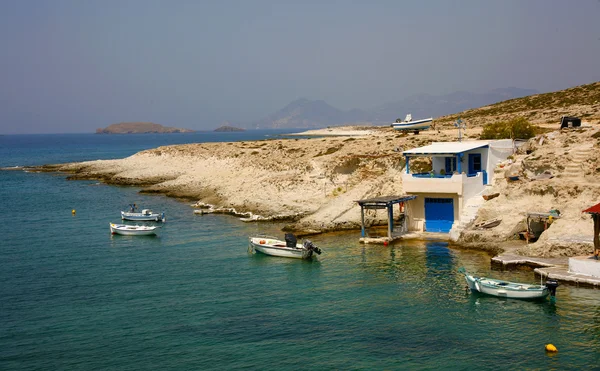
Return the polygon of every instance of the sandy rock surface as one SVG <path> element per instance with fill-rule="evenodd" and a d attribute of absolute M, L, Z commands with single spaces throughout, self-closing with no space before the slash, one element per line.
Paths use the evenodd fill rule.
<path fill-rule="evenodd" d="M 204 143 L 166 146 L 144 151 L 124 159 L 95 161 L 50 166 L 45 169 L 69 172 L 72 179 L 100 179 L 107 183 L 142 186 L 144 192 L 156 192 L 197 202 L 197 206 L 211 212 L 224 212 L 238 215 L 245 220 L 264 220 L 283 219 L 291 221 L 287 229 L 302 233 L 315 233 L 333 230 L 360 228 L 360 207 L 356 204 L 357 200 L 379 196 L 403 194 L 401 176 L 404 166 L 403 150 L 430 144 L 434 141 L 452 141 L 457 139 L 457 131 L 452 129 L 424 131 L 417 135 L 401 133 L 386 127 L 338 127 L 309 132 L 314 138 L 287 138 L 225 143 Z M 546 212 L 552 209 L 561 210 L 561 216 L 538 241 L 520 249 L 522 254 L 545 256 L 575 255 L 589 252 L 592 235 L 592 223 L 589 215 L 580 212 L 600 201 L 600 140 L 594 127 L 550 132 L 529 140 L 514 156 L 496 169 L 495 182 L 485 193 L 500 193 L 481 207 L 475 223 L 499 217 L 504 218 L 500 225 L 489 230 L 465 230 L 458 242 L 464 244 L 499 244 L 514 239 L 518 231 L 523 229 L 526 212 Z M 385 211 L 371 212 L 367 213 L 367 224 L 386 223 Z M 410 164 L 425 171 L 431 167 L 429 160 L 423 159 Z M 463 132 L 465 140 L 478 138 L 480 127 Z M 519 181 L 507 180 L 508 175 L 519 175 Z"/>
<path fill-rule="evenodd" d="M 541 135 L 530 140 L 518 150 L 513 159 L 501 165 L 496 170 L 495 182 L 486 193 L 499 193 L 499 196 L 488 201 L 479 209 L 478 217 L 474 224 L 495 218 L 503 218 L 502 224 L 489 230 L 480 231 L 472 229 L 465 232 L 461 237 L 461 242 L 495 243 L 514 239 L 519 231 L 525 230 L 526 212 L 548 212 L 552 209 L 559 209 L 561 219 L 555 219 L 547 230 L 536 242 L 522 247 L 515 252 L 526 255 L 549 257 L 583 255 L 592 253 L 593 225 L 590 215 L 581 211 L 600 202 L 600 135 L 596 127 L 555 131 Z M 505 177 L 518 174 L 520 180 L 512 181 Z"/>

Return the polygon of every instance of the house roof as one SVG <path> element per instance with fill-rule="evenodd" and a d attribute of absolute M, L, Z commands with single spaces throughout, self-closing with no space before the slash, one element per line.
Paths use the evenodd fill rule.
<path fill-rule="evenodd" d="M 408 150 L 403 152 L 404 155 L 431 155 L 454 154 L 462 153 L 468 151 L 479 148 L 483 148 L 489 145 L 489 141 L 466 141 L 464 142 L 435 142 L 427 146 L 415 148 Z"/>
<path fill-rule="evenodd" d="M 587 209 L 582 211 L 583 212 L 589 213 L 592 214 L 600 214 L 600 203 L 599 203 Z"/>

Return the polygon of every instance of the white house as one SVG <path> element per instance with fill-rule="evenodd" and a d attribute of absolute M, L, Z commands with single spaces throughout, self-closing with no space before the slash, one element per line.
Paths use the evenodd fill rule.
<path fill-rule="evenodd" d="M 406 194 L 419 196 L 411 202 L 412 213 L 408 229 L 416 231 L 441 232 L 448 232 L 459 219 L 467 200 L 482 193 L 486 185 L 492 182 L 496 165 L 513 153 L 513 145 L 511 140 L 484 141 L 435 142 L 430 145 L 409 150 L 403 152 L 406 162 L 406 173 L 402 175 L 403 189 Z M 411 173 L 410 168 L 410 160 L 415 157 L 430 157 L 432 161 L 432 171 L 428 173 Z"/>

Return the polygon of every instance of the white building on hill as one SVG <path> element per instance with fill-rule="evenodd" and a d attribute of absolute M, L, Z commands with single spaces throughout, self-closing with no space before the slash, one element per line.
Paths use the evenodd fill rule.
<path fill-rule="evenodd" d="M 403 189 L 406 194 L 419 196 L 410 202 L 412 214 L 409 221 L 409 230 L 446 233 L 456 226 L 461 218 L 461 214 L 465 212 L 464 207 L 468 200 L 482 194 L 487 184 L 491 184 L 493 180 L 494 170 L 498 164 L 513 153 L 513 145 L 511 140 L 491 140 L 487 141 L 435 142 L 427 146 L 412 149 L 402 152 L 406 160 L 406 173 L 402 175 Z M 432 161 L 432 171 L 428 173 L 412 173 L 410 169 L 410 160 L 416 157 L 430 157 Z"/>

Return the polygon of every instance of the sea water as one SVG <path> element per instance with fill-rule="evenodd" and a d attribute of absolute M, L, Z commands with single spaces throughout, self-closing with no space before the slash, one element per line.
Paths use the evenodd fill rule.
<path fill-rule="evenodd" d="M 312 236 L 311 240 L 325 252 L 311 262 L 248 253 L 248 237 L 259 232 L 282 236 L 280 223 L 245 223 L 229 215 L 195 215 L 189 203 L 157 195 L 140 194 L 137 187 L 110 186 L 94 181 L 67 181 L 64 174 L 34 173 L 14 170 L 0 172 L 0 197 L 3 225 L 0 252 L 0 370 L 224 370 L 241 369 L 314 370 L 447 369 L 484 370 L 511 369 L 597 369 L 600 359 L 600 291 L 561 284 L 556 303 L 522 301 L 480 296 L 466 292 L 464 278 L 457 271 L 460 266 L 479 274 L 521 282 L 537 282 L 532 270 L 492 271 L 488 254 L 450 248 L 446 242 L 433 240 L 404 242 L 388 246 L 366 246 L 359 243 L 360 230 Z M 125 157 L 144 149 L 175 143 L 261 139 L 281 133 L 249 132 L 244 133 L 107 136 L 85 134 L 21 136 L 0 136 L 0 167 Z M 108 223 L 121 221 L 119 212 L 132 203 L 167 213 L 167 222 L 162 224 L 157 237 L 110 235 Z M 552 356 L 543 350 L 546 343 L 553 343 L 560 351 Z"/>

